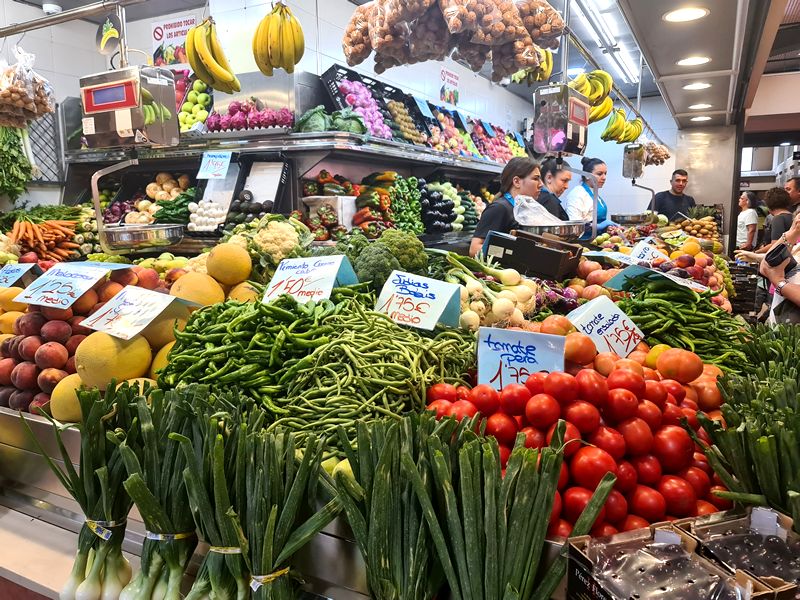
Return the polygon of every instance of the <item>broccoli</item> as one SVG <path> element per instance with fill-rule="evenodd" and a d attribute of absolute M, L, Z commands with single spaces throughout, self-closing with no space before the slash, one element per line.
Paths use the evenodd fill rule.
<path fill-rule="evenodd" d="M 378 243 L 374 243 L 365 248 L 360 254 L 353 265 L 354 269 L 359 281 L 363 283 L 370 282 L 373 290 L 379 293 L 386 281 L 394 270 L 401 270 L 401 266 L 397 259 L 394 257 L 387 247 Z"/>
<path fill-rule="evenodd" d="M 347 256 L 353 266 L 356 260 L 361 253 L 370 243 L 369 239 L 358 228 L 354 228 L 353 232 L 343 239 L 338 242 L 335 247 L 336 251 L 335 253 Z"/>
<path fill-rule="evenodd" d="M 427 275 L 428 260 L 423 243 L 413 234 L 394 229 L 388 229 L 382 234 L 377 243 L 385 246 L 397 260 L 404 271 L 421 275 Z"/>

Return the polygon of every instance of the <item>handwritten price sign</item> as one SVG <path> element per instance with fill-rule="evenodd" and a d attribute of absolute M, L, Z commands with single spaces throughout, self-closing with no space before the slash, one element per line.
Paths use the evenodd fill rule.
<path fill-rule="evenodd" d="M 232 152 L 204 152 L 200 169 L 197 175 L 197 179 L 225 179 L 231 160 Z"/>
<path fill-rule="evenodd" d="M 499 390 L 511 383 L 524 384 L 530 374 L 544 371 L 551 372 L 564 370 L 565 337 L 521 331 L 511 331 L 503 329 L 481 327 L 478 332 L 478 383 L 488 384 Z"/>
<path fill-rule="evenodd" d="M 108 269 L 99 267 L 82 265 L 81 262 L 54 266 L 17 296 L 13 301 L 30 304 L 65 309 L 70 307 L 81 295 L 90 289 L 108 273 Z"/>
<path fill-rule="evenodd" d="M 39 273 L 40 271 L 36 263 L 18 263 L 14 264 L 7 264 L 0 269 L 0 287 L 5 288 L 11 287 L 26 274 L 36 267 L 34 273 Z"/>
<path fill-rule="evenodd" d="M 634 246 L 630 254 L 630 257 L 638 261 L 644 261 L 651 262 L 658 258 L 665 258 L 667 256 L 648 241 L 651 237 L 641 241 Z"/>
<path fill-rule="evenodd" d="M 706 292 L 709 288 L 691 279 L 686 279 L 656 270 L 636 265 L 630 265 L 603 285 L 604 287 L 614 290 L 620 290 L 624 289 L 627 281 L 643 275 L 647 275 L 649 279 L 654 280 L 659 279 L 668 280 L 679 286 L 683 286 L 698 292 Z"/>
<path fill-rule="evenodd" d="M 600 352 L 608 351 L 613 352 L 622 357 L 627 357 L 643 339 L 643 334 L 628 316 L 618 308 L 610 298 L 604 296 L 600 296 L 569 314 L 568 318 L 579 331 L 591 337 Z"/>
<path fill-rule="evenodd" d="M 128 340 L 143 330 L 174 301 L 179 300 L 173 296 L 134 286 L 129 285 L 119 292 L 99 310 L 88 317 L 81 324 L 97 331 L 102 331 L 121 339 Z"/>
<path fill-rule="evenodd" d="M 396 323 L 427 330 L 433 330 L 438 322 L 453 326 L 458 324 L 460 310 L 460 286 L 400 271 L 393 271 L 383 288 L 377 302 L 376 310 L 388 315 Z"/>
<path fill-rule="evenodd" d="M 279 263 L 278 267 L 264 295 L 263 301 L 268 302 L 284 294 L 290 295 L 299 302 L 317 301 L 329 298 L 334 287 L 357 284 L 358 280 L 348 259 L 343 256 L 329 256 L 331 257 L 285 259 Z"/>

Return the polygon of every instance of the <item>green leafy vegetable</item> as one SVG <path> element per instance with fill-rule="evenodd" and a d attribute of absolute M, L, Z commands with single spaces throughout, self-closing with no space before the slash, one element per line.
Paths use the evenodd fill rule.
<path fill-rule="evenodd" d="M 0 194 L 6 195 L 12 202 L 16 202 L 19 197 L 27 190 L 27 185 L 32 177 L 32 167 L 24 152 L 22 141 L 22 132 L 18 128 L 0 127 Z"/>

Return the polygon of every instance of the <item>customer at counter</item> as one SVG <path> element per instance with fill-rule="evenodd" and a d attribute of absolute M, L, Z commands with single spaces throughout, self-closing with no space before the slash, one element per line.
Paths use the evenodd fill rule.
<path fill-rule="evenodd" d="M 469 252 L 470 256 L 475 256 L 481 249 L 486 238 L 490 231 L 508 233 L 517 226 L 514 216 L 514 209 L 517 197 L 526 196 L 534 199 L 538 198 L 542 185 L 540 167 L 537 162 L 529 158 L 516 157 L 509 161 L 502 172 L 500 191 L 493 201 L 484 210 L 477 226 L 470 244 Z"/>
<path fill-rule="evenodd" d="M 797 215 L 800 210 L 800 176 L 789 178 L 784 187 L 785 191 L 788 193 L 791 201 L 790 211 Z"/>
<path fill-rule="evenodd" d="M 758 225 L 758 215 L 756 208 L 758 205 L 758 199 L 754 192 L 743 192 L 740 197 L 738 203 L 740 210 L 737 220 L 736 247 L 741 250 L 752 250 L 754 247 Z"/>
<path fill-rule="evenodd" d="M 593 218 L 594 202 L 594 193 L 590 180 L 583 175 L 581 185 L 572 190 L 562 202 L 569 219 L 575 221 L 591 222 Z M 583 171 L 590 173 L 597 178 L 598 193 L 606 182 L 608 170 L 607 166 L 601 159 L 584 157 L 581 161 Z M 597 213 L 598 231 L 602 231 L 614 223 L 608 219 L 608 208 L 601 196 L 597 198 Z"/>
<path fill-rule="evenodd" d="M 796 267 L 789 272 L 785 272 L 789 262 L 793 259 L 797 262 L 800 258 L 798 243 L 800 242 L 800 213 L 794 216 L 792 227 L 779 239 L 778 244 L 785 244 L 790 252 L 791 256 L 775 267 L 771 267 L 766 260 L 761 261 L 760 272 L 770 283 L 774 288 L 774 298 L 771 304 L 770 318 L 769 322 L 776 323 L 787 323 L 800 324 L 800 267 Z"/>
<path fill-rule="evenodd" d="M 537 200 L 540 204 L 546 208 L 549 213 L 563 221 L 567 221 L 569 218 L 562 206 L 559 198 L 568 189 L 572 176 L 569 170 L 569 165 L 564 161 L 560 161 L 555 158 L 549 158 L 541 164 L 541 173 L 543 185 Z"/>
<path fill-rule="evenodd" d="M 670 182 L 671 186 L 670 190 L 657 193 L 653 199 L 651 209 L 658 213 L 666 216 L 671 223 L 678 217 L 678 213 L 688 216 L 689 209 L 697 205 L 694 198 L 684 193 L 688 183 L 688 172 L 682 169 L 678 169 L 673 172 Z"/>

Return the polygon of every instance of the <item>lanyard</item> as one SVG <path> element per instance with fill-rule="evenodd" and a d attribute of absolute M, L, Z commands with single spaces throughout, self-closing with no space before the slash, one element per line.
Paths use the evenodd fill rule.
<path fill-rule="evenodd" d="M 508 192 L 507 191 L 504 195 L 505 199 L 511 204 L 512 208 L 514 208 L 516 203 L 515 200 L 512 195 Z"/>
<path fill-rule="evenodd" d="M 592 190 L 586 182 L 582 182 L 582 187 L 586 190 L 590 197 L 590 198 L 594 199 L 593 191 Z M 605 207 L 606 205 L 603 199 L 598 194 L 598 206 L 600 206 Z"/>

